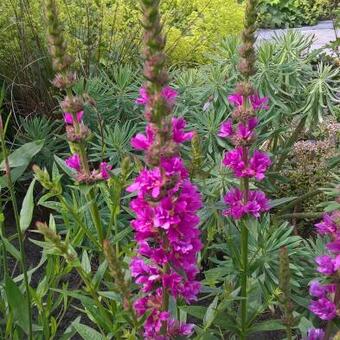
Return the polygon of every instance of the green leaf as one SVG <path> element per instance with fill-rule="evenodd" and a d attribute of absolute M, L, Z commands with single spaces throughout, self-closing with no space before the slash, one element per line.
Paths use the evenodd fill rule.
<path fill-rule="evenodd" d="M 23 166 L 15 168 L 11 170 L 11 174 L 12 182 L 14 183 L 22 176 L 25 171 L 27 167 L 27 165 L 25 166 Z M 6 188 L 8 185 L 8 179 L 6 175 L 0 177 L 0 187 L 2 188 Z"/>
<path fill-rule="evenodd" d="M 188 314 L 197 318 L 201 320 L 204 318 L 206 311 L 206 307 L 200 306 L 180 306 L 179 308 L 184 311 L 188 313 Z"/>
<path fill-rule="evenodd" d="M 88 326 L 80 323 L 74 323 L 73 326 L 79 334 L 84 340 L 104 340 L 107 338 L 103 336 L 99 333 L 99 332 Z"/>
<path fill-rule="evenodd" d="M 5 289 L 8 303 L 13 312 L 15 321 L 23 330 L 27 335 L 29 331 L 29 321 L 26 301 L 25 297 L 12 279 L 8 275 L 5 280 Z"/>
<path fill-rule="evenodd" d="M 36 180 L 37 179 L 33 179 L 28 189 L 24 199 L 23 202 L 20 214 L 20 228 L 22 232 L 26 231 L 29 226 L 30 226 L 32 219 L 34 207 L 34 198 L 33 200 L 34 187 Z"/>
<path fill-rule="evenodd" d="M 8 158 L 10 167 L 12 168 L 23 167 L 27 167 L 31 161 L 34 156 L 39 152 L 40 152 L 44 144 L 44 140 L 40 140 L 28 143 L 27 143 L 17 149 L 12 153 L 10 154 Z M 3 160 L 0 165 L 0 169 L 4 171 L 5 164 Z"/>
<path fill-rule="evenodd" d="M 89 259 L 88 254 L 86 250 L 83 251 L 83 252 L 81 264 L 82 267 L 86 274 L 87 272 L 87 274 L 91 273 L 91 264 Z"/>
<path fill-rule="evenodd" d="M 296 197 L 283 197 L 285 198 L 275 199 L 270 201 L 270 207 L 273 208 L 287 203 L 292 201 L 296 199 Z"/>
<path fill-rule="evenodd" d="M 5 247 L 7 252 L 11 254 L 17 261 L 20 261 L 21 257 L 20 252 L 11 244 L 7 238 L 5 238 L 0 232 L 0 237 Z"/>
<path fill-rule="evenodd" d="M 209 328 L 212 323 L 213 322 L 216 315 L 216 311 L 218 302 L 218 297 L 217 295 L 209 306 L 203 319 L 203 324 L 205 328 Z"/>
<path fill-rule="evenodd" d="M 256 324 L 252 327 L 249 330 L 249 334 L 266 331 L 284 330 L 285 328 L 285 326 L 283 325 L 281 320 L 265 320 L 267 321 L 260 322 Z"/>

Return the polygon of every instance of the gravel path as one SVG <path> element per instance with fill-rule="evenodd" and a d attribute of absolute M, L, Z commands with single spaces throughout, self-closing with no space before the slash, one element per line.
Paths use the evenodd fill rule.
<path fill-rule="evenodd" d="M 326 21 L 320 21 L 317 25 L 313 26 L 306 26 L 299 28 L 293 29 L 301 32 L 305 35 L 314 35 L 315 39 L 313 44 L 311 48 L 316 49 L 320 48 L 332 41 L 336 38 L 331 19 Z M 258 35 L 258 41 L 265 40 L 269 40 L 275 35 L 281 35 L 288 31 L 286 29 L 260 29 Z M 339 29 L 337 34 L 340 35 Z"/>

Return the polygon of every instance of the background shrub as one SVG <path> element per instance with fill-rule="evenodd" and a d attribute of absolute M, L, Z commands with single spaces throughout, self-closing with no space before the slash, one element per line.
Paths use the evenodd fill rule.
<path fill-rule="evenodd" d="M 259 20 L 260 26 L 272 28 L 273 27 L 297 27 L 303 25 L 315 25 L 320 18 L 329 18 L 332 14 L 332 10 L 336 6 L 337 0 L 260 0 L 259 11 Z"/>

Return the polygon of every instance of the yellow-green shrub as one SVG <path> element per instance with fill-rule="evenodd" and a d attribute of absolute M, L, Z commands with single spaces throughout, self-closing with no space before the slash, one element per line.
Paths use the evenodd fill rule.
<path fill-rule="evenodd" d="M 69 45 L 77 56 L 84 59 L 88 52 L 92 52 L 91 57 L 98 57 L 102 62 L 106 62 L 107 53 L 118 48 L 129 50 L 132 46 L 140 46 L 141 36 L 139 1 L 135 0 L 97 0 L 93 1 L 77 0 L 57 0 L 61 18 L 64 23 Z M 172 62 L 180 63 L 187 62 L 204 62 L 206 54 L 223 38 L 230 34 L 238 33 L 242 29 L 243 19 L 243 6 L 238 4 L 237 0 L 162 0 L 162 12 L 164 23 L 164 29 L 167 35 L 167 48 Z M 16 40 L 16 32 L 14 9 L 7 1 L 0 3 L 0 27 L 6 27 L 12 19 L 13 25 L 3 33 L 1 46 L 4 53 L 11 53 L 8 49 L 12 41 Z M 29 8 L 24 10 L 26 18 L 17 18 L 27 25 L 33 22 L 35 26 L 35 31 L 43 42 L 45 34 L 42 6 L 43 0 L 29 0 Z M 17 2 L 19 8 L 20 0 L 13 0 Z M 26 29 L 27 35 L 31 28 Z M 28 36 L 27 43 L 31 40 Z"/>

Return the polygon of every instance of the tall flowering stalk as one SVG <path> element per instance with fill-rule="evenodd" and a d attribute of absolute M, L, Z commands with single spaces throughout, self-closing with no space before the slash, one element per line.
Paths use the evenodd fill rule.
<path fill-rule="evenodd" d="M 309 306 L 310 311 L 314 313 L 319 319 L 329 321 L 325 331 L 321 329 L 314 329 L 310 330 L 309 339 L 320 340 L 329 340 L 332 332 L 332 321 L 338 317 L 340 317 L 340 211 L 338 210 L 329 214 L 325 214 L 322 221 L 315 225 L 318 233 L 326 237 L 330 237 L 331 241 L 326 246 L 327 250 L 327 254 L 316 257 L 315 261 L 317 265 L 317 271 L 326 278 L 321 283 L 316 280 L 311 282 L 309 291 L 313 299 Z"/>
<path fill-rule="evenodd" d="M 159 9 L 160 0 L 141 0 L 143 13 L 144 41 L 144 54 L 145 58 L 144 73 L 146 81 L 136 102 L 145 106 L 145 116 L 147 123 L 145 134 L 137 134 L 131 141 L 133 148 L 145 151 L 145 160 L 148 167 L 142 170 L 132 185 L 126 189 L 130 192 L 136 192 L 137 196 L 130 205 L 136 216 L 132 223 L 137 243 L 137 254 L 132 260 L 130 266 L 131 274 L 137 284 L 141 286 L 141 297 L 135 301 L 134 306 L 138 316 L 148 315 L 144 325 L 144 339 L 169 339 L 178 336 L 186 336 L 192 333 L 193 325 L 180 323 L 169 311 L 170 298 L 176 300 L 180 299 L 188 303 L 196 299 L 200 289 L 200 284 L 195 278 L 198 272 L 196 257 L 202 246 L 199 237 L 197 210 L 202 206 L 201 197 L 189 179 L 188 173 L 179 154 L 180 144 L 193 138 L 193 132 L 184 132 L 186 123 L 184 119 L 171 116 L 177 95 L 176 91 L 168 86 L 168 76 L 164 67 L 165 61 L 164 47 L 166 42 L 162 36 Z"/>
<path fill-rule="evenodd" d="M 51 55 L 54 69 L 56 74 L 52 84 L 66 95 L 60 104 L 63 114 L 66 130 L 67 139 L 70 147 L 71 155 L 65 162 L 67 166 L 75 172 L 74 177 L 78 183 L 92 184 L 98 181 L 109 180 L 111 167 L 105 162 L 100 163 L 99 168 L 91 170 L 87 155 L 87 141 L 91 133 L 90 129 L 84 124 L 84 101 L 82 97 L 73 94 L 72 88 L 77 80 L 76 73 L 71 70 L 71 66 L 73 62 L 73 58 L 66 53 L 67 45 L 64 39 L 62 26 L 58 19 L 58 12 L 55 0 L 48 0 L 46 4 L 46 12 L 48 27 L 48 39 L 49 51 Z M 98 208 L 95 202 L 95 195 L 92 189 L 87 196 L 90 206 L 91 215 L 97 230 L 100 243 L 101 244 L 104 238 L 103 229 L 99 214 Z"/>
<path fill-rule="evenodd" d="M 260 181 L 264 179 L 266 171 L 271 164 L 271 162 L 267 154 L 255 149 L 253 145 L 256 139 L 256 134 L 255 130 L 260 120 L 255 116 L 258 111 L 268 109 L 268 98 L 260 98 L 254 89 L 250 79 L 256 73 L 255 64 L 256 57 L 254 45 L 255 40 L 256 5 L 258 0 L 248 0 L 246 4 L 245 19 L 245 27 L 242 36 L 242 40 L 243 44 L 240 48 L 240 55 L 239 70 L 243 80 L 237 85 L 236 92 L 228 97 L 229 102 L 234 106 L 232 117 L 222 124 L 219 134 L 220 137 L 230 139 L 235 148 L 224 155 L 223 163 L 227 168 L 231 169 L 235 177 L 239 178 L 240 182 L 239 187 L 231 189 L 225 196 L 224 200 L 227 206 L 224 214 L 236 220 L 240 220 L 241 234 L 241 265 L 240 269 L 241 293 L 241 304 L 240 308 L 241 320 L 241 338 L 245 339 L 247 328 L 247 290 L 248 268 L 248 230 L 247 221 L 249 217 L 259 218 L 262 213 L 269 210 L 268 200 L 263 192 L 258 190 L 250 190 L 250 179 Z"/>

